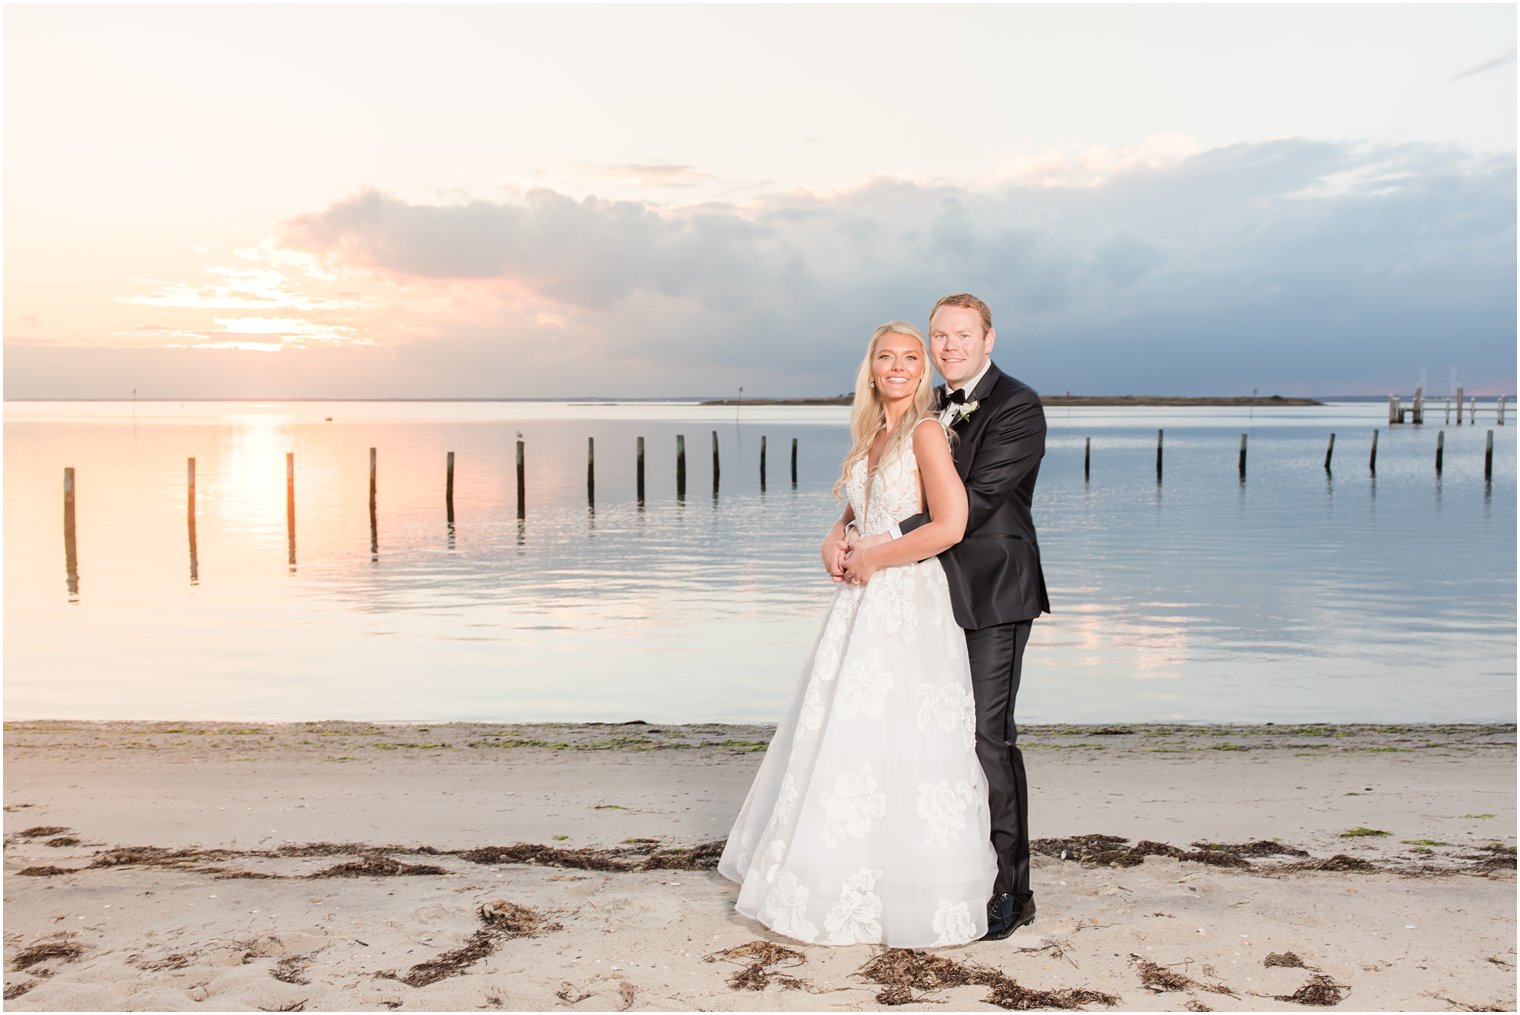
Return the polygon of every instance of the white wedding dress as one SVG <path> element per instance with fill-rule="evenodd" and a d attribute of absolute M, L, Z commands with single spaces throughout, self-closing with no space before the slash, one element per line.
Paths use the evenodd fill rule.
<path fill-rule="evenodd" d="M 792 939 L 821 944 L 880 943 L 895 947 L 947 946 L 979 939 L 986 931 L 986 907 L 997 866 L 990 846 L 986 782 L 974 750 L 974 709 L 964 633 L 954 620 L 944 573 L 937 558 L 878 571 L 865 586 L 842 585 L 727 842 L 717 869 L 740 886 L 737 911 Z M 855 462 L 846 485 L 850 502 L 864 534 L 886 531 L 892 522 L 920 511 L 916 458 L 909 444 L 900 456 L 880 466 L 866 506 L 866 461 Z"/>

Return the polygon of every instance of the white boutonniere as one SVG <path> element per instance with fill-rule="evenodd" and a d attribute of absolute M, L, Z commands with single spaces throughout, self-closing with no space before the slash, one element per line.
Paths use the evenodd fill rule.
<path fill-rule="evenodd" d="M 959 406 L 956 415 L 956 422 L 963 422 L 969 418 L 974 411 L 979 407 L 979 400 L 971 400 Z"/>

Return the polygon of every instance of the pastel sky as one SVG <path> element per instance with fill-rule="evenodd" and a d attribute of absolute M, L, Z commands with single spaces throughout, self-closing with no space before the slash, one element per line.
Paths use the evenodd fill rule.
<path fill-rule="evenodd" d="M 1470 392 L 1514 393 L 1516 380 L 1516 27 L 1514 6 L 744 6 L 738 5 L 174 6 L 7 5 L 4 9 L 4 396 L 14 398 L 546 397 L 830 394 L 846 390 L 874 324 L 898 316 L 921 324 L 939 294 L 969 289 L 994 308 L 998 363 L 1045 393 L 1374 394 L 1411 390 L 1425 367 L 1437 393 L 1454 370 Z"/>

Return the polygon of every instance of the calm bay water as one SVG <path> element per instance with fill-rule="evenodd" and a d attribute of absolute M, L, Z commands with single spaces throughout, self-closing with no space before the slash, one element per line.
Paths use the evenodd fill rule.
<path fill-rule="evenodd" d="M 5 430 L 5 716 L 13 718 L 773 721 L 784 704 L 833 593 L 816 548 L 840 508 L 829 493 L 847 444 L 847 409 L 627 403 L 7 403 Z M 1035 624 L 1019 704 L 1024 721 L 1514 721 L 1516 704 L 1516 447 L 1513 427 L 1387 426 L 1382 403 L 1272 409 L 1053 409 L 1035 510 L 1054 613 Z M 61 488 L 64 466 L 76 467 L 78 593 L 67 587 Z M 186 458 L 198 459 L 194 580 L 186 515 Z M 285 453 L 295 452 L 296 563 L 289 563 Z M 516 434 L 527 442 L 527 519 L 516 520 Z M 379 449 L 378 523 L 372 552 L 368 502 L 368 448 Z M 647 439 L 647 501 L 634 499 L 634 442 Z M 455 521 L 444 516 L 445 454 L 456 452 Z M 675 435 L 688 447 L 687 498 L 675 499 Z M 587 510 L 586 438 L 596 442 L 596 503 Z M 1481 477 L 1485 430 L 1496 433 L 1494 480 Z M 709 434 L 722 444 L 721 488 L 713 497 Z M 1236 476 L 1239 434 L 1250 434 L 1248 481 Z M 1165 482 L 1155 478 L 1156 429 L 1165 429 Z M 1437 428 L 1446 430 L 1444 477 L 1432 468 Z M 768 437 L 768 489 L 758 487 L 760 436 Z M 1321 468 L 1329 433 L 1338 434 L 1332 475 Z M 799 440 L 798 485 L 788 480 L 791 439 Z M 1367 463 L 1373 430 L 1381 430 L 1375 481 Z M 1083 446 L 1093 439 L 1092 479 L 1083 482 Z"/>

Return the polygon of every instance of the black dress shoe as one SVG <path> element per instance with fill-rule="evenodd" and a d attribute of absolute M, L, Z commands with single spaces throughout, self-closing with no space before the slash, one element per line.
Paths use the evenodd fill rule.
<path fill-rule="evenodd" d="M 1021 927 L 1033 924 L 1036 912 L 1036 907 L 1032 896 L 1021 903 L 1008 894 L 993 896 L 988 905 L 988 931 L 981 940 L 988 941 L 1002 940 L 1008 937 Z"/>

